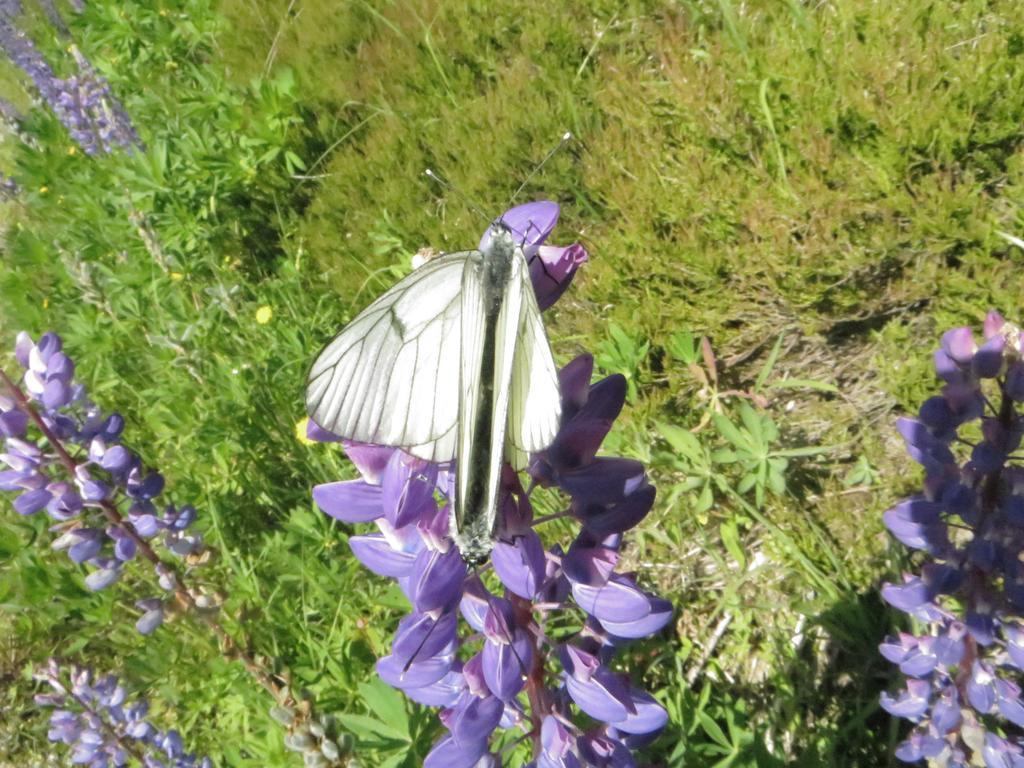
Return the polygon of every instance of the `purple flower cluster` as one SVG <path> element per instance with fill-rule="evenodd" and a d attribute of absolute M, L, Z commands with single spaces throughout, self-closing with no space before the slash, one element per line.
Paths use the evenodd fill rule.
<path fill-rule="evenodd" d="M 20 192 L 20 187 L 12 177 L 0 172 L 0 201 L 5 201 L 17 197 Z"/>
<path fill-rule="evenodd" d="M 50 718 L 49 741 L 66 744 L 72 748 L 71 763 L 95 768 L 129 765 L 133 758 L 148 768 L 212 768 L 213 762 L 207 757 L 200 758 L 185 751 L 181 735 L 175 730 L 161 731 L 147 720 L 148 704 L 142 697 L 129 702 L 127 693 L 114 675 L 95 676 L 90 669 L 73 667 L 67 672 L 52 659 L 45 670 L 37 674 L 36 678 L 48 683 L 54 692 L 36 695 L 36 703 L 41 706 L 56 707 Z"/>
<path fill-rule="evenodd" d="M 897 425 L 911 457 L 925 468 L 924 493 L 901 502 L 884 514 L 885 523 L 896 539 L 927 556 L 918 574 L 904 574 L 901 584 L 886 584 L 881 591 L 885 600 L 927 627 L 922 634 L 901 633 L 880 645 L 881 652 L 909 678 L 897 695 L 883 694 L 881 704 L 890 713 L 916 723 L 909 736 L 897 749 L 896 756 L 907 763 L 927 759 L 951 768 L 964 768 L 982 763 L 990 768 L 1024 768 L 1024 706 L 1020 689 L 1024 659 L 1024 497 L 1024 467 L 1017 452 L 1024 429 L 1020 406 L 1024 401 L 1024 333 L 992 311 L 984 322 L 984 341 L 976 342 L 969 327 L 956 328 L 944 334 L 934 358 L 936 371 L 944 383 L 940 394 L 923 403 L 917 419 L 901 418 Z"/>
<path fill-rule="evenodd" d="M 77 74 L 65 79 L 59 78 L 31 39 L 16 25 L 9 14 L 0 13 L 0 45 L 11 61 L 31 79 L 42 101 L 47 104 L 86 154 L 93 155 L 110 153 L 118 149 L 130 151 L 143 146 L 128 116 L 106 82 L 76 48 L 71 47 L 78 69 Z"/>
<path fill-rule="evenodd" d="M 87 399 L 84 387 L 74 381 L 74 363 L 63 351 L 58 335 L 47 332 L 36 345 L 25 332 L 17 337 L 15 355 L 25 372 L 20 384 L 10 381 L 10 397 L 0 394 L 0 433 L 5 441 L 0 463 L 8 468 L 0 473 L 0 490 L 19 493 L 12 505 L 19 514 L 30 515 L 44 510 L 56 523 L 50 530 L 58 535 L 51 547 L 66 551 L 73 562 L 93 567 L 84 582 L 92 590 L 101 590 L 118 580 L 126 563 L 134 559 L 147 540 L 159 537 L 166 549 L 178 557 L 196 560 L 203 546 L 200 535 L 188 532 L 197 515 L 193 506 L 156 505 L 165 484 L 161 474 L 145 468 L 137 455 L 120 443 L 125 420 L 117 413 L 107 415 Z M 135 603 L 141 614 L 136 626 L 140 633 L 149 634 L 164 621 L 165 599 L 153 597 Z M 179 587 L 173 570 L 157 560 L 156 571 L 161 588 L 173 592 Z M 124 499 L 128 507 L 126 517 L 120 514 L 117 504 Z M 33 413 L 41 420 L 41 427 L 32 420 Z"/>
<path fill-rule="evenodd" d="M 396 449 L 344 442 L 344 449 L 363 479 L 315 486 L 313 498 L 328 515 L 347 523 L 375 522 L 379 532 L 349 537 L 350 548 L 360 561 L 377 574 L 395 578 L 412 605 L 412 612 L 399 623 L 390 654 L 376 664 L 380 677 L 418 702 L 441 708 L 440 719 L 448 731 L 426 758 L 425 767 L 459 768 L 499 764 L 490 746 L 496 729 L 515 729 L 533 742 L 534 767 L 635 766 L 632 749 L 650 743 L 667 721 L 667 711 L 610 665 L 618 647 L 661 630 L 672 618 L 671 604 L 640 589 L 633 574 L 616 572 L 624 532 L 639 522 L 652 507 L 655 493 L 640 462 L 596 455 L 624 403 L 627 382 L 618 374 L 591 385 L 593 358 L 583 354 L 561 370 L 562 425 L 551 447 L 530 458 L 528 490 L 506 464 L 491 568 L 495 577 L 488 586 L 480 573 L 470 571 L 449 536 L 449 504 L 454 488 L 454 468 L 425 462 Z M 533 203 L 510 210 L 501 219 L 523 239 L 540 305 L 549 307 L 563 291 L 587 253 L 581 247 L 555 248 L 542 245 L 557 221 L 558 207 L 553 203 Z M 545 547 L 535 527 L 556 517 L 576 518 L 581 528 L 566 550 L 556 543 Z M 557 489 L 570 497 L 566 511 L 535 521 L 530 496 L 536 487 Z M 323 440 L 338 439 L 312 424 L 309 436 Z M 459 612 L 472 632 L 459 633 Z"/>

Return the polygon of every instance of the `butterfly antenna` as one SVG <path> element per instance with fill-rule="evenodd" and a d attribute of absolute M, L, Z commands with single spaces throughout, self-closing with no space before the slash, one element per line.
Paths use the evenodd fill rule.
<path fill-rule="evenodd" d="M 498 622 L 511 650 L 517 661 L 524 676 L 530 675 L 525 664 L 515 648 L 514 639 L 510 635 L 509 628 L 504 621 L 501 613 L 496 609 L 495 605 L 491 600 L 490 593 L 480 578 L 478 568 L 474 565 L 472 568 L 473 574 L 482 587 L 486 600 L 491 610 L 498 618 Z"/>
<path fill-rule="evenodd" d="M 464 194 L 450 182 L 440 177 L 432 169 L 427 168 L 423 174 L 437 183 L 443 188 L 453 192 L 468 208 L 488 222 L 488 224 L 492 223 L 492 219 L 477 206 Z"/>
<path fill-rule="evenodd" d="M 409 670 L 418 657 L 418 656 L 440 621 L 440 617 L 434 620 L 434 622 L 411 656 L 404 666 L 402 672 L 403 676 Z"/>
<path fill-rule="evenodd" d="M 566 131 L 563 135 L 561 139 L 546 155 L 535 168 L 531 171 L 511 197 L 509 203 L 509 208 L 529 182 L 546 164 L 549 160 L 573 138 L 571 132 Z"/>

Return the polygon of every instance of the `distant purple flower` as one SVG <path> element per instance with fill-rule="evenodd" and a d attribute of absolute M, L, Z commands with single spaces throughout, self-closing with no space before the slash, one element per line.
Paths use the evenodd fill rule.
<path fill-rule="evenodd" d="M 908 677 L 903 690 L 882 696 L 881 706 L 895 716 L 910 720 L 916 726 L 895 753 L 905 763 L 933 759 L 949 766 L 1024 766 L 1024 738 L 1009 731 L 1004 738 L 985 730 L 999 720 L 1024 728 L 1024 708 L 1020 687 L 1024 665 L 1024 627 L 1018 619 L 1024 609 L 1024 469 L 1016 455 L 1024 430 L 1024 420 L 1016 404 L 1024 400 L 1024 334 L 993 311 L 984 323 L 984 338 L 979 344 L 968 327 L 946 331 L 934 356 L 937 374 L 945 382 L 940 395 L 926 400 L 916 419 L 900 418 L 896 424 L 911 457 L 925 468 L 924 493 L 895 505 L 882 518 L 892 534 L 903 543 L 929 555 L 918 575 L 905 573 L 900 584 L 885 584 L 880 592 L 887 602 L 927 625 L 923 635 L 902 633 L 883 642 L 879 651 Z M 958 435 L 960 428 L 978 422 L 980 439 L 972 445 Z"/>
<path fill-rule="evenodd" d="M 18 196 L 21 190 L 15 179 L 1 172 L 0 173 L 0 200 L 10 200 Z"/>
<path fill-rule="evenodd" d="M 639 462 L 596 455 L 625 400 L 625 380 L 615 375 L 591 385 L 593 358 L 584 354 L 561 370 L 562 425 L 550 448 L 532 457 L 524 480 L 507 464 L 503 474 L 497 531 L 491 562 L 498 589 L 493 591 L 476 572 L 470 572 L 449 536 L 449 504 L 455 479 L 452 466 L 427 464 L 396 449 L 342 442 L 363 478 L 315 486 L 312 497 L 325 513 L 346 524 L 375 523 L 378 532 L 350 536 L 352 553 L 373 572 L 396 579 L 414 609 L 400 624 L 389 653 L 376 664 L 380 677 L 418 702 L 441 708 L 440 717 L 448 732 L 427 756 L 425 765 L 452 768 L 497 764 L 489 745 L 495 730 L 517 728 L 532 734 L 535 766 L 571 768 L 586 765 L 632 766 L 631 745 L 655 736 L 668 720 L 664 708 L 611 666 L 617 649 L 631 640 L 658 633 L 673 617 L 670 603 L 642 590 L 633 575 L 616 572 L 623 533 L 640 522 L 654 504 L 654 490 Z M 577 266 L 587 258 L 581 246 L 544 251 L 559 212 L 556 203 L 542 202 L 515 207 L 500 218 L 522 244 L 526 257 L 545 267 L 532 272 L 540 306 L 549 306 L 568 285 Z M 567 546 L 544 542 L 534 519 L 531 495 L 537 486 L 560 490 L 569 499 L 564 514 L 580 521 L 579 533 Z M 588 730 L 574 723 L 582 717 L 604 724 Z M 543 629 L 558 616 L 557 640 Z M 308 433 L 323 439 L 338 439 L 312 426 Z M 459 632 L 458 613 L 469 629 Z"/>
<path fill-rule="evenodd" d="M 67 78 L 59 78 L 30 38 L 14 22 L 12 16 L 0 14 L 0 46 L 14 65 L 23 71 L 31 80 L 42 101 L 47 104 L 86 154 L 93 155 L 110 153 L 119 149 L 130 151 L 141 148 L 142 144 L 128 116 L 105 79 L 98 74 L 87 59 L 73 45 L 71 50 L 79 72 Z"/>
<path fill-rule="evenodd" d="M 148 704 L 144 698 L 131 699 L 114 675 L 97 676 L 88 668 L 72 667 L 66 670 L 51 659 L 45 670 L 37 673 L 36 678 L 47 683 L 54 692 L 36 695 L 36 704 L 53 708 L 48 735 L 50 741 L 62 743 L 71 748 L 71 763 L 96 768 L 127 765 L 132 758 L 144 760 L 146 766 L 172 768 L 212 768 L 213 762 L 207 757 L 201 758 L 185 751 L 181 737 L 176 730 L 161 731 L 147 720 Z"/>
<path fill-rule="evenodd" d="M 137 558 L 142 541 L 155 539 L 175 558 L 197 557 L 204 549 L 200 535 L 189 531 L 197 512 L 192 506 L 156 505 L 164 484 L 161 474 L 144 468 L 138 456 L 120 442 L 125 420 L 118 414 L 105 414 L 87 398 L 84 388 L 74 380 L 75 367 L 57 334 L 45 333 L 37 344 L 24 332 L 18 336 L 14 355 L 25 370 L 19 386 L 59 445 L 49 444 L 17 400 L 0 391 L 0 434 L 4 439 L 0 462 L 0 490 L 16 494 L 12 504 L 17 513 L 30 516 L 44 511 L 55 523 L 50 529 L 57 535 L 51 545 L 54 550 L 65 551 L 74 563 L 87 566 L 86 587 L 101 590 L 120 580 L 125 564 Z M 152 633 L 164 619 L 163 598 L 149 597 L 136 604 L 142 613 L 136 625 L 142 634 Z M 170 592 L 178 587 L 169 572 L 157 573 L 162 587 Z M 109 510 L 117 510 L 119 503 L 127 508 L 119 523 L 112 522 Z M 65 450 L 75 466 L 71 476 L 57 449 Z"/>

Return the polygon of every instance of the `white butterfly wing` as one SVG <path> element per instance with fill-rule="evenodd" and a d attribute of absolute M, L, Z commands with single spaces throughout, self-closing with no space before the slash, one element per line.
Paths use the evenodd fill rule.
<path fill-rule="evenodd" d="M 522 300 L 520 308 L 517 340 L 510 387 L 506 447 L 509 461 L 518 469 L 525 467 L 528 454 L 546 449 L 554 439 L 560 426 L 561 408 L 557 372 L 528 270 L 525 266 L 517 275 L 523 283 L 521 287 Z"/>
<path fill-rule="evenodd" d="M 472 286 L 479 286 L 480 252 L 470 251 L 446 255 L 425 264 L 380 296 L 331 341 L 316 360 L 307 379 L 306 408 L 313 421 L 334 434 L 360 442 L 401 447 L 417 457 L 436 462 L 450 461 L 456 454 L 459 393 L 467 383 L 460 380 L 463 339 L 466 329 L 483 323 L 482 300 L 474 300 Z"/>

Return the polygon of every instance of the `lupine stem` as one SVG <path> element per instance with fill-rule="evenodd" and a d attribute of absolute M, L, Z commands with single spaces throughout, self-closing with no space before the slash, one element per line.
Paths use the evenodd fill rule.
<path fill-rule="evenodd" d="M 212 617 L 204 614 L 198 606 L 192 593 L 183 586 L 183 578 L 178 569 L 164 561 L 154 550 L 147 540 L 139 535 L 131 521 L 125 519 L 114 504 L 108 498 L 98 502 L 106 518 L 113 524 L 122 527 L 132 539 L 144 557 L 154 565 L 167 570 L 173 575 L 175 596 L 195 614 L 215 634 L 228 656 L 241 662 L 252 677 L 280 703 L 292 703 L 291 694 L 285 681 L 268 674 L 255 658 L 226 631 L 223 626 Z M 9 391 L 18 406 L 34 422 L 57 455 L 62 465 L 73 480 L 77 465 L 60 440 L 49 427 L 20 387 L 0 367 L 0 379 Z"/>

